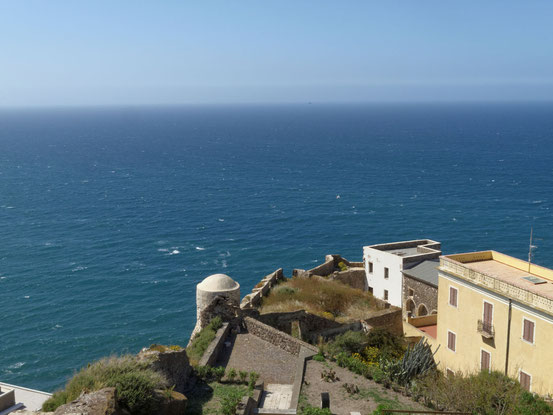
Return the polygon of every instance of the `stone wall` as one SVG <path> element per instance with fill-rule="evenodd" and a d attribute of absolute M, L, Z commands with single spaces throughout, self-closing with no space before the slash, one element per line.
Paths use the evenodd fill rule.
<path fill-rule="evenodd" d="M 262 301 L 262 297 L 268 295 L 272 287 L 280 281 L 285 279 L 282 268 L 279 269 L 270 274 L 266 276 L 253 288 L 251 293 L 245 296 L 242 300 L 240 307 L 242 309 L 246 309 L 259 307 Z"/>
<path fill-rule="evenodd" d="M 437 311 L 438 295 L 438 289 L 430 284 L 404 274 L 403 279 L 403 306 L 404 308 L 403 313 L 406 318 L 411 310 L 411 316 L 414 317 L 430 314 Z M 421 313 L 419 314 L 419 307 L 423 304 L 426 309 L 426 314 Z M 409 289 L 413 290 L 413 295 L 409 295 Z"/>
<path fill-rule="evenodd" d="M 215 337 L 205 351 L 202 357 L 199 362 L 199 366 L 207 366 L 205 365 L 213 366 L 217 360 L 219 354 L 228 335 L 231 326 L 229 323 L 225 323 L 218 330 Z"/>
<path fill-rule="evenodd" d="M 332 329 L 341 327 L 343 324 L 307 312 L 303 310 L 297 310 L 299 311 L 262 314 L 255 318 L 268 325 L 288 334 L 292 334 L 292 322 L 299 322 L 301 332 L 305 335 L 313 331 L 327 329 Z"/>
<path fill-rule="evenodd" d="M 363 291 L 367 290 L 366 276 L 365 269 L 361 267 L 351 267 L 344 271 L 335 272 L 329 276 L 329 279 L 338 281 L 353 288 L 355 288 Z"/>
<path fill-rule="evenodd" d="M 391 308 L 377 312 L 371 317 L 362 321 L 363 324 L 374 328 L 379 327 L 386 328 L 392 333 L 400 336 L 403 334 L 403 330 L 402 309 L 395 307 L 391 307 Z"/>
<path fill-rule="evenodd" d="M 244 317 L 244 324 L 248 332 L 294 355 L 298 356 L 302 347 L 312 351 L 317 352 L 317 348 L 276 329 L 259 321 L 249 317 Z"/>
<path fill-rule="evenodd" d="M 183 393 L 185 389 L 189 386 L 190 376 L 192 371 L 187 354 L 185 349 L 177 351 L 173 350 L 168 350 L 163 352 L 147 349 L 143 349 L 138 355 L 138 359 L 142 361 L 146 360 L 150 362 L 153 369 L 164 374 L 171 386 L 174 385 L 177 392 Z"/>

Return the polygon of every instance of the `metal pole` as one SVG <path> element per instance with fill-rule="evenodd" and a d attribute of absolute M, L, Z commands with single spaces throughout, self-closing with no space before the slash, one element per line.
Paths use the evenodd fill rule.
<path fill-rule="evenodd" d="M 507 334 L 506 352 L 505 369 L 505 376 L 508 376 L 509 350 L 510 346 L 510 336 L 511 326 L 512 306 L 512 299 L 509 299 L 508 321 Z"/>

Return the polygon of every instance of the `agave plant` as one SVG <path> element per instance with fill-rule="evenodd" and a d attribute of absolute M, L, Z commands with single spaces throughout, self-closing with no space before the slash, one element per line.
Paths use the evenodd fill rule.
<path fill-rule="evenodd" d="M 439 347 L 432 353 L 431 347 L 423 337 L 419 342 L 414 345 L 410 345 L 402 358 L 396 361 L 384 360 L 383 358 L 380 363 L 381 369 L 388 375 L 389 379 L 403 385 L 407 385 L 414 379 L 425 374 L 430 370 L 434 370 L 437 366 L 434 357 Z"/>

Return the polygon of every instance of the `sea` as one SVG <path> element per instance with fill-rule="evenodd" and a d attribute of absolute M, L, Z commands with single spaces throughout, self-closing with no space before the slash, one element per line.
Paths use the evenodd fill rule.
<path fill-rule="evenodd" d="M 361 260 L 363 245 L 424 238 L 440 241 L 445 254 L 492 249 L 523 259 L 528 257 L 530 232 L 533 228 L 533 262 L 553 268 L 553 103 L 308 104 L 268 105 L 0 109 L 0 381 L 48 391 L 59 389 L 76 370 L 104 356 L 134 353 L 153 343 L 186 345 L 196 320 L 195 285 L 211 274 L 224 272 L 239 282 L 244 296 L 262 277 L 281 267 L 289 277 L 293 268 L 309 268 L 323 261 L 326 254 L 340 254 L 351 260 Z"/>

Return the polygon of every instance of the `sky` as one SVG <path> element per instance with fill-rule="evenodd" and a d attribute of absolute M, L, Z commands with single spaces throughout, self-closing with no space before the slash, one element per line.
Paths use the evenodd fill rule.
<path fill-rule="evenodd" d="M 146 1 L 0 0 L 0 106 L 133 105 L 229 103 L 451 101 L 509 101 L 553 100 L 553 0 L 514 1 L 373 0 L 304 0 Z"/>

